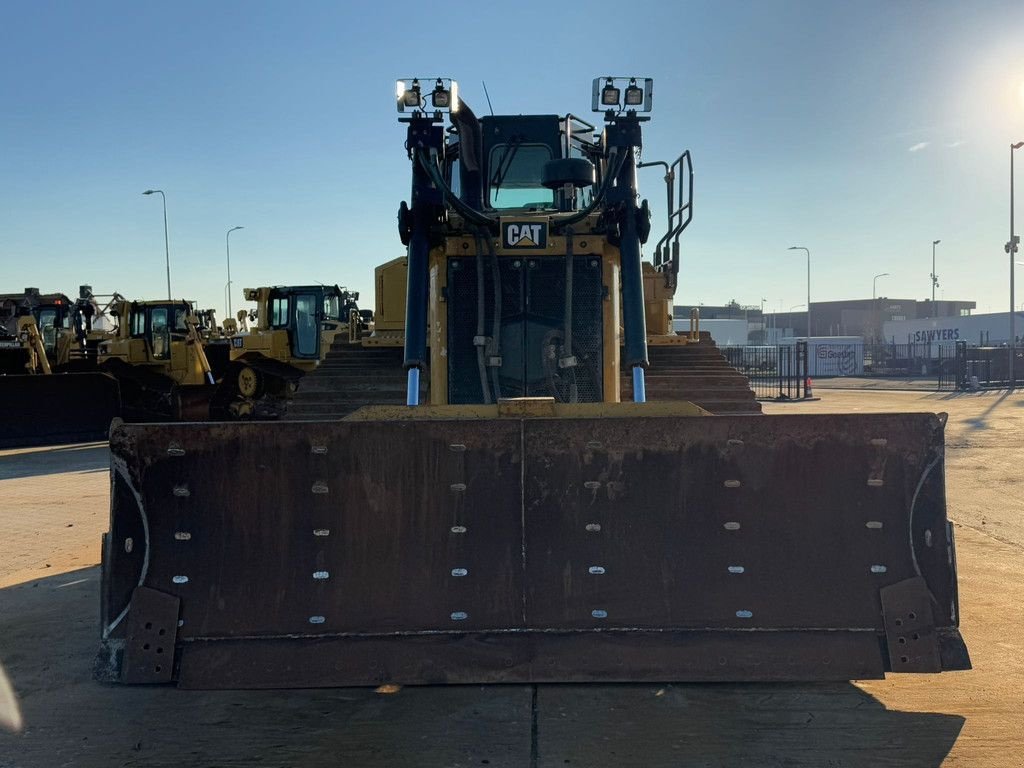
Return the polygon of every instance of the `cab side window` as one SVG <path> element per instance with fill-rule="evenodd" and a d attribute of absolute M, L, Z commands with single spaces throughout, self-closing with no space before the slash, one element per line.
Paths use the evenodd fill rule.
<path fill-rule="evenodd" d="M 286 328 L 289 323 L 289 301 L 287 297 L 280 297 L 271 299 L 270 324 L 272 328 Z"/>

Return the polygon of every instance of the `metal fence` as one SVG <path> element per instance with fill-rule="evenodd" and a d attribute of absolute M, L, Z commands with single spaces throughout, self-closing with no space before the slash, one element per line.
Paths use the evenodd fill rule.
<path fill-rule="evenodd" d="M 792 345 L 724 346 L 719 349 L 732 366 L 748 377 L 751 386 L 759 400 L 780 400 L 799 399 L 806 396 L 807 365 L 807 342 L 798 342 Z"/>
<path fill-rule="evenodd" d="M 1012 383 L 1010 373 L 1011 348 L 1007 347 L 972 347 L 963 342 L 957 342 L 955 349 L 953 372 L 949 377 L 949 388 L 964 390 L 991 388 L 1004 388 L 1024 384 L 1024 348 L 1017 347 L 1012 350 L 1014 361 Z"/>
<path fill-rule="evenodd" d="M 891 343 L 866 343 L 863 347 L 863 374 L 857 373 L 854 377 L 902 379 L 919 387 L 933 382 L 937 390 L 962 390 L 1009 387 L 1010 383 L 1009 365 L 1010 351 L 1008 347 L 978 347 L 961 341 L 950 344 L 926 343 L 895 344 Z M 1018 348 L 1015 352 L 1014 378 L 1016 386 L 1024 383 L 1024 349 Z"/>
<path fill-rule="evenodd" d="M 865 343 L 864 349 L 863 375 L 868 376 L 892 378 L 901 377 L 905 378 L 930 377 L 939 375 L 945 366 L 947 371 L 952 370 L 952 361 L 955 355 L 954 344 L 921 343 L 917 344 Z"/>
<path fill-rule="evenodd" d="M 1007 346 L 993 347 L 969 346 L 965 341 L 952 344 L 921 343 L 917 344 L 866 343 L 863 347 L 863 373 L 847 373 L 840 365 L 833 374 L 821 372 L 821 361 L 817 360 L 817 376 L 827 378 L 831 376 L 904 379 L 913 390 L 933 386 L 938 390 L 969 390 L 1010 387 L 1010 350 Z M 732 366 L 748 377 L 758 399 L 769 400 L 797 399 L 806 397 L 806 382 L 809 374 L 807 342 L 799 342 L 793 345 L 722 346 L 720 350 Z M 1014 386 L 1024 386 L 1024 346 L 1014 349 Z"/>

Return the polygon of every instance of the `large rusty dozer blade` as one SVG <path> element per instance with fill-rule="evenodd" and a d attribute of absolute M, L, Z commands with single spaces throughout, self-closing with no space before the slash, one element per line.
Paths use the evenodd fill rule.
<path fill-rule="evenodd" d="M 112 419 L 120 413 L 120 395 L 118 381 L 105 373 L 87 372 L 46 375 L 14 375 L 0 376 L 0 448 L 61 444 L 106 439 Z"/>
<path fill-rule="evenodd" d="M 444 418 L 446 408 L 391 409 L 406 418 L 365 417 L 330 423 L 117 425 L 112 432 L 112 510 L 103 549 L 102 644 L 96 672 L 100 678 L 130 683 L 174 681 L 193 688 L 568 681 L 755 681 L 876 679 L 887 671 L 936 672 L 971 666 L 959 632 L 953 535 L 945 513 L 942 416 L 928 414 L 729 416 L 641 416 L 658 411 L 650 404 L 615 406 L 623 418 L 596 417 L 601 405 L 566 418 Z"/>

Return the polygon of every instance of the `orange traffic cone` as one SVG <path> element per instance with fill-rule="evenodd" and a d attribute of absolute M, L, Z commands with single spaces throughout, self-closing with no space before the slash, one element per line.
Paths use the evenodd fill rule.
<path fill-rule="evenodd" d="M 808 376 L 805 382 L 805 397 L 813 397 L 813 392 L 812 386 L 813 384 L 812 379 Z"/>

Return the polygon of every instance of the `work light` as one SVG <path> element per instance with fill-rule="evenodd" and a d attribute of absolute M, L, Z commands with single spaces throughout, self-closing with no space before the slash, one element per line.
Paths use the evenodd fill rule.
<path fill-rule="evenodd" d="M 403 112 L 409 109 L 415 109 L 422 106 L 422 97 L 418 79 L 413 79 L 410 84 L 403 80 L 396 81 L 396 91 L 398 102 L 398 111 Z"/>
<path fill-rule="evenodd" d="M 635 79 L 631 79 L 630 83 L 625 92 L 625 104 L 627 107 L 632 106 L 639 106 L 643 104 L 644 100 L 644 93 L 643 89 L 637 86 Z"/>
<path fill-rule="evenodd" d="M 432 104 L 437 109 L 449 109 L 453 106 L 453 101 L 455 97 L 453 91 L 446 89 L 441 79 L 438 79 L 432 94 Z"/>
<path fill-rule="evenodd" d="M 414 112 L 418 111 L 426 113 L 433 112 L 435 117 L 443 113 L 457 112 L 458 100 L 457 82 L 448 78 L 405 78 L 396 81 L 396 89 L 397 107 L 399 112 Z M 428 83 L 432 80 L 436 81 L 433 89 L 429 91 L 429 105 L 421 87 L 421 82 Z"/>
<path fill-rule="evenodd" d="M 616 107 L 619 105 L 620 99 L 620 90 L 612 85 L 608 84 L 602 89 L 601 96 L 601 102 L 603 106 Z"/>
<path fill-rule="evenodd" d="M 610 77 L 594 78 L 592 109 L 596 112 L 616 113 L 624 109 L 631 113 L 640 112 L 650 112 L 652 103 L 653 80 L 649 78 L 625 77 Z"/>

